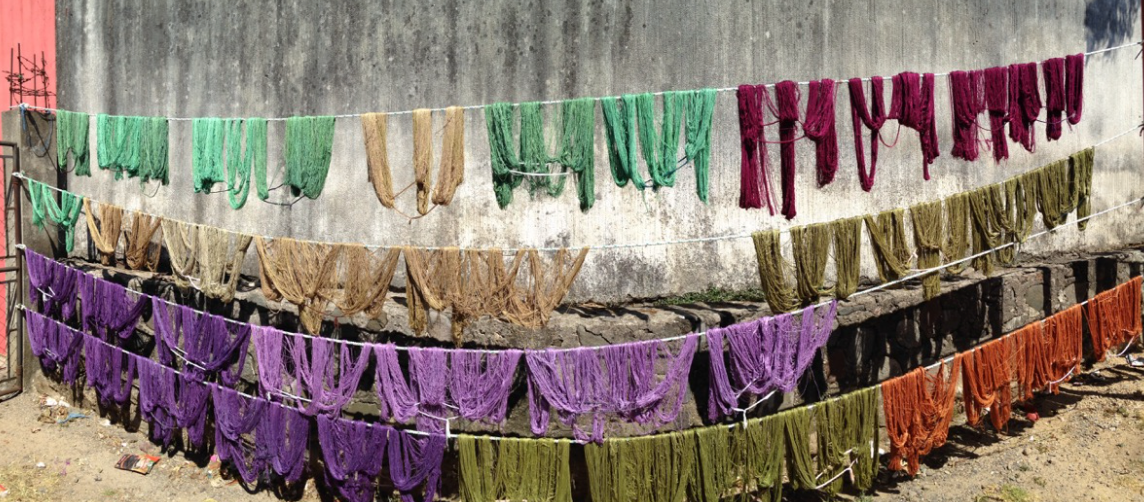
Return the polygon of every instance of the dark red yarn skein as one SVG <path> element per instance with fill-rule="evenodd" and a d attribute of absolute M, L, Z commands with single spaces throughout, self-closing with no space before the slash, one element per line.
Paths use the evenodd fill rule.
<path fill-rule="evenodd" d="M 978 138 L 979 126 L 976 118 L 985 110 L 984 85 L 984 72 L 980 70 L 967 72 L 963 71 L 954 71 L 949 74 L 953 117 L 953 137 L 954 145 L 950 155 L 972 162 L 979 157 Z"/>
<path fill-rule="evenodd" d="M 930 179 L 929 167 L 940 154 L 936 129 L 934 98 L 934 76 L 931 72 L 923 75 L 911 72 L 904 72 L 892 77 L 893 87 L 889 118 L 897 119 L 902 126 L 916 130 L 919 134 L 923 158 L 923 175 L 926 180 Z"/>
<path fill-rule="evenodd" d="M 1035 123 L 1042 107 L 1038 85 L 1037 68 L 1037 63 L 1024 63 L 1009 65 L 1009 133 L 1010 139 L 1021 144 L 1029 152 L 1035 152 Z"/>
<path fill-rule="evenodd" d="M 769 95 L 764 85 L 740 85 L 737 92 L 741 143 L 741 181 L 739 207 L 744 208 L 761 208 L 764 200 L 771 215 L 775 214 L 767 176 L 767 152 L 765 132 L 764 103 L 769 102 Z"/>
<path fill-rule="evenodd" d="M 1046 134 L 1048 141 L 1058 140 L 1062 136 L 1064 116 L 1066 105 L 1065 72 L 1065 58 L 1052 58 L 1042 62 L 1041 67 L 1044 79 L 1045 93 L 1046 123 Z"/>
<path fill-rule="evenodd" d="M 873 187 L 878 156 L 880 130 L 887 119 L 885 111 L 883 78 L 879 76 L 873 76 L 870 83 L 871 93 L 871 106 L 867 108 L 866 101 L 862 86 L 862 78 L 853 78 L 849 80 L 851 111 L 860 184 L 863 190 L 869 192 Z M 871 157 L 870 168 L 867 173 L 865 162 L 865 151 L 861 129 L 862 125 L 871 130 Z"/>
<path fill-rule="evenodd" d="M 835 82 L 829 78 L 810 82 L 806 116 L 803 126 L 806 137 L 816 144 L 816 167 L 817 181 L 819 188 L 833 182 L 838 169 L 838 145 L 836 129 L 835 100 Z"/>
<path fill-rule="evenodd" d="M 1066 108 L 1068 123 L 1075 126 L 1081 120 L 1083 111 L 1083 95 L 1085 63 L 1085 55 L 1082 53 L 1066 56 L 1065 84 L 1066 92 Z"/>
<path fill-rule="evenodd" d="M 779 123 L 780 140 L 781 182 L 782 205 L 781 212 L 788 220 L 796 217 L 795 198 L 795 175 L 796 171 L 795 156 L 795 145 L 798 122 L 800 118 L 799 109 L 799 92 L 797 82 L 786 80 L 775 85 L 776 110 L 774 110 Z"/>
<path fill-rule="evenodd" d="M 991 144 L 994 160 L 998 162 L 1009 157 L 1008 152 L 1008 141 L 1005 135 L 1005 126 L 1009 119 L 1009 101 L 1008 78 L 1009 73 L 1007 67 L 993 67 L 985 70 L 985 102 L 989 115 L 991 135 Z"/>

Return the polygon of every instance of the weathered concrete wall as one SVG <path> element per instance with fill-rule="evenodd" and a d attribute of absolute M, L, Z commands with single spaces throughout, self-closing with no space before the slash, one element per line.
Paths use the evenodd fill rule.
<path fill-rule="evenodd" d="M 60 106 L 80 111 L 182 117 L 335 114 L 573 97 L 831 77 L 890 75 L 904 70 L 942 72 L 1029 61 L 1121 44 L 1135 37 L 1138 13 L 1134 1 L 924 2 L 739 2 L 722 4 L 597 2 L 546 3 L 511 0 L 484 2 L 218 2 L 58 0 Z M 574 195 L 530 201 L 522 189 L 508 210 L 498 210 L 492 193 L 484 119 L 478 111 L 466 113 L 467 175 L 453 205 L 411 222 L 378 204 L 368 183 L 360 127 L 357 119 L 339 119 L 332 169 L 322 198 L 285 208 L 252 199 L 242 211 L 231 211 L 223 194 L 192 194 L 190 122 L 171 122 L 172 184 L 148 199 L 135 182 L 113 182 L 108 172 L 68 181 L 77 192 L 127 207 L 252 233 L 365 243 L 487 247 L 620 244 L 734 234 L 789 225 L 783 218 L 737 208 L 740 157 L 734 93 L 721 93 L 715 112 L 710 205 L 697 202 L 693 175 L 684 170 L 678 187 L 644 197 L 633 188 L 617 189 L 610 179 L 600 116 L 596 139 L 597 203 L 587 215 L 578 211 Z M 1141 70 L 1133 48 L 1092 57 L 1087 63 L 1085 119 L 1059 142 L 1047 143 L 1040 126 L 1036 155 L 1011 147 L 1014 158 L 999 166 L 986 159 L 973 164 L 951 159 L 949 98 L 945 79 L 938 80 L 937 113 L 942 152 L 931 180 L 923 183 L 917 134 L 904 130 L 895 149 L 882 149 L 875 190 L 867 194 L 858 187 L 846 91 L 837 94 L 841 166 L 836 182 L 822 190 L 814 187 L 812 145 L 799 142 L 798 225 L 909 205 L 1004 179 L 1124 131 L 1141 121 Z M 596 251 L 590 257 L 570 299 L 608 301 L 676 294 L 710 287 L 741 288 L 757 284 L 749 238 L 721 242 Z M 1140 140 L 1126 135 L 1099 149 L 1094 188 L 1096 210 L 1139 196 Z M 1071 227 L 1025 247 L 1033 253 L 1112 246 L 1140 236 L 1136 209 L 1105 216 L 1082 236 Z M 390 152 L 397 187 L 412 181 L 408 115 L 392 118 Z M 281 179 L 283 122 L 271 123 L 271 184 Z M 412 195 L 400 207 L 412 215 Z"/>

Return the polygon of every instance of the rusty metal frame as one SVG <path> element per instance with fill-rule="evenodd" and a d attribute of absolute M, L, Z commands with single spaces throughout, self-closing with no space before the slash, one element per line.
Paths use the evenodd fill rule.
<path fill-rule="evenodd" d="M 0 401 L 23 391 L 24 384 L 23 377 L 23 319 L 16 307 L 23 296 L 23 289 L 25 269 L 23 258 L 16 245 L 22 241 L 21 193 L 15 177 L 7 173 L 6 164 L 11 161 L 13 174 L 21 171 L 20 150 L 18 143 L 0 140 L 0 166 L 4 167 L 5 204 L 3 214 L 6 223 L 13 220 L 14 224 L 6 233 L 3 248 L 1 272 L 5 273 L 5 279 L 0 281 L 0 286 L 7 289 L 7 304 L 3 306 L 7 313 L 7 325 L 3 327 L 7 336 L 7 373 L 0 381 Z M 11 154 L 2 153 L 4 149 L 11 149 Z M 8 265 L 9 260 L 15 260 L 15 265 Z M 12 220 L 8 220 L 9 215 L 13 216 Z"/>

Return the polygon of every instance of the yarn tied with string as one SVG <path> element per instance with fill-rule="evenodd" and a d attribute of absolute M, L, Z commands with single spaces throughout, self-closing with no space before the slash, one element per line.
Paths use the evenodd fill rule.
<path fill-rule="evenodd" d="M 950 73 L 949 80 L 953 113 L 953 140 L 954 144 L 951 153 L 953 157 L 973 161 L 978 158 L 978 136 L 979 126 L 977 120 L 978 116 L 987 109 L 987 101 L 985 95 L 985 71 L 954 71 Z"/>
<path fill-rule="evenodd" d="M 768 174 L 767 140 L 765 134 L 765 106 L 770 103 L 770 97 L 765 85 L 740 85 L 737 91 L 741 154 L 739 208 L 762 208 L 764 201 L 771 216 L 775 214 Z"/>
<path fill-rule="evenodd" d="M 554 409 L 559 421 L 572 429 L 575 436 L 582 441 L 603 442 L 605 417 L 611 415 L 631 423 L 654 429 L 673 422 L 680 412 L 686 395 L 686 378 L 698 345 L 698 335 L 691 334 L 684 339 L 677 354 L 672 355 L 665 343 L 658 340 L 600 347 L 563 350 L 550 349 L 524 352 L 528 370 L 528 395 L 532 432 L 541 436 L 548 430 L 550 409 Z M 581 416 L 591 417 L 591 433 L 582 430 L 577 420 Z M 657 363 L 662 360 L 668 365 L 662 377 L 657 376 Z"/>
<path fill-rule="evenodd" d="M 29 285 L 28 290 L 28 305 L 45 315 L 62 320 L 71 320 L 76 311 L 79 279 L 83 272 L 64 265 L 31 249 L 24 249 L 24 256 Z"/>
<path fill-rule="evenodd" d="M 796 147 L 795 142 L 798 123 L 800 119 L 799 106 L 800 98 L 798 84 L 788 80 L 775 84 L 775 104 L 772 112 L 778 120 L 780 136 L 780 170 L 782 202 L 781 213 L 789 220 L 796 216 L 795 199 L 795 181 L 796 165 L 795 161 Z"/>
<path fill-rule="evenodd" d="M 120 340 L 125 340 L 133 336 L 137 325 L 150 303 L 147 296 L 133 293 L 119 285 L 85 273 L 78 271 L 78 289 L 82 307 L 81 312 L 81 325 L 83 329 L 97 337 L 110 343 Z"/>
<path fill-rule="evenodd" d="M 710 389 L 708 409 L 708 418 L 713 421 L 732 413 L 746 396 L 761 397 L 774 392 L 790 393 L 814 359 L 817 352 L 826 342 L 833 329 L 837 310 L 837 300 L 824 307 L 808 306 L 797 315 L 788 313 L 721 328 L 712 328 L 707 333 L 710 361 Z M 724 357 L 724 341 L 728 347 Z"/>
<path fill-rule="evenodd" d="M 1087 305 L 1087 315 L 1089 331 L 1092 338 L 1093 354 L 1097 361 L 1103 361 L 1108 351 L 1113 347 L 1127 342 L 1141 334 L 1141 290 L 1142 276 L 1136 276 L 1129 281 L 1114 288 L 1098 294 L 1091 299 Z"/>
<path fill-rule="evenodd" d="M 1008 140 L 1005 135 L 1005 126 L 1012 118 L 1009 113 L 1010 106 L 1009 75 L 1008 68 L 998 66 L 984 70 L 985 103 L 989 118 L 991 138 L 991 146 L 995 163 L 1009 157 L 1008 148 Z"/>
<path fill-rule="evenodd" d="M 62 324 L 29 309 L 25 309 L 25 323 L 29 344 L 34 356 L 39 358 L 43 369 L 47 372 L 58 372 L 63 382 L 70 385 L 78 381 L 80 359 L 79 354 L 84 338 L 82 334 Z"/>
<path fill-rule="evenodd" d="M 864 191 L 869 192 L 872 188 L 876 173 L 881 130 L 887 118 L 884 101 L 884 91 L 883 78 L 879 76 L 870 77 L 871 103 L 868 109 L 861 78 L 853 78 L 849 80 L 848 85 L 850 94 L 851 114 L 854 132 L 856 155 L 860 185 Z M 868 172 L 866 168 L 866 160 L 861 128 L 863 125 L 870 130 L 871 152 L 870 166 Z"/>
<path fill-rule="evenodd" d="M 205 378 L 210 374 L 217 374 L 220 382 L 229 387 L 233 387 L 239 382 L 245 362 L 251 334 L 251 324 L 232 322 L 222 317 L 206 313 L 199 313 L 187 306 L 171 306 L 159 298 L 152 297 L 151 301 L 157 353 L 161 362 L 169 365 L 174 362 L 176 354 L 187 362 L 183 365 L 183 371 L 197 378 Z"/>
<path fill-rule="evenodd" d="M 73 173 L 77 176 L 91 176 L 90 165 L 89 130 L 90 120 L 88 113 L 73 112 L 62 110 L 56 110 L 57 164 L 58 171 L 67 171 L 69 154 L 73 160 Z"/>
<path fill-rule="evenodd" d="M 429 109 L 420 109 L 412 111 L 413 133 L 413 167 L 416 188 L 418 213 L 425 216 L 430 210 L 430 200 L 434 206 L 450 204 L 459 185 L 464 181 L 464 109 L 456 106 L 445 109 L 445 124 L 441 147 L 442 155 L 438 170 L 438 179 L 435 189 L 432 184 L 432 115 Z M 394 209 L 396 200 L 388 156 L 388 113 L 369 113 L 361 115 L 361 120 L 367 155 L 368 178 L 380 203 L 387 208 Z"/>
<path fill-rule="evenodd" d="M 833 181 L 838 168 L 838 146 L 836 128 L 835 99 L 835 82 L 830 79 L 824 79 L 809 82 L 809 93 L 807 105 L 806 117 L 803 127 L 806 137 L 816 144 L 816 169 L 818 186 L 823 187 Z"/>
<path fill-rule="evenodd" d="M 925 368 L 917 368 L 904 375 L 882 382 L 882 392 L 886 428 L 891 447 L 888 466 L 891 471 L 905 470 L 911 476 L 916 475 L 920 467 L 920 458 L 945 443 L 953 416 L 957 385 L 962 363 L 960 353 L 955 358 L 949 370 L 949 376 L 945 377 L 947 365 L 942 361 L 936 373 L 930 376 Z"/>
<path fill-rule="evenodd" d="M 287 118 L 285 140 L 286 185 L 290 186 L 292 193 L 314 199 L 318 197 L 323 190 L 331 161 L 336 119 L 332 116 L 297 116 Z"/>
<path fill-rule="evenodd" d="M 1044 80 L 1045 96 L 1044 106 L 1046 111 L 1046 134 L 1048 142 L 1060 139 L 1063 129 L 1064 115 L 1066 110 L 1065 59 L 1057 57 L 1045 60 L 1041 63 L 1042 75 Z"/>
<path fill-rule="evenodd" d="M 902 72 L 892 78 L 893 87 L 888 118 L 896 119 L 901 126 L 913 129 L 918 132 L 923 156 L 923 174 L 925 181 L 930 179 L 929 167 L 940 154 L 936 126 L 934 93 L 935 81 L 932 72 L 921 75 L 911 72 Z"/>
<path fill-rule="evenodd" d="M 60 191 L 60 200 L 57 204 L 51 187 L 40 182 L 23 177 L 27 188 L 30 204 L 32 208 L 31 223 L 38 228 L 44 228 L 45 219 L 49 220 L 64 233 L 64 251 L 70 254 L 74 247 L 74 228 L 83 207 L 82 202 L 83 198 L 67 191 Z"/>
<path fill-rule="evenodd" d="M 1036 135 L 1034 126 L 1042 108 L 1042 103 L 1038 86 L 1037 63 L 1021 63 L 1008 66 L 1009 108 L 1009 136 L 1012 141 L 1020 143 L 1027 151 L 1034 152 Z"/>
<path fill-rule="evenodd" d="M 1085 54 L 1080 53 L 1066 56 L 1065 82 L 1066 113 L 1069 124 L 1074 125 L 1079 123 L 1083 115 L 1084 91 Z"/>
<path fill-rule="evenodd" d="M 83 206 L 86 217 L 89 238 L 99 252 L 101 263 L 114 266 L 116 261 L 116 251 L 122 225 L 123 215 L 123 208 L 106 203 L 100 205 L 99 222 L 95 221 L 95 211 L 91 210 L 91 199 L 83 199 Z"/>

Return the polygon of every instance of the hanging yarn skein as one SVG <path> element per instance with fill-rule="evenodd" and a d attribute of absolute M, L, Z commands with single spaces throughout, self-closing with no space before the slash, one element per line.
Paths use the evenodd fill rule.
<path fill-rule="evenodd" d="M 1065 81 L 1066 113 L 1069 124 L 1074 125 L 1079 123 L 1083 114 L 1085 58 L 1084 52 L 1072 55 L 1066 56 Z"/>
<path fill-rule="evenodd" d="M 556 502 L 572 502 L 570 469 L 570 442 L 547 439 L 514 439 L 508 438 L 495 442 L 487 438 L 461 436 L 457 438 L 460 478 L 460 492 L 463 500 L 470 502 L 494 502 L 502 500 L 530 500 Z"/>
<path fill-rule="evenodd" d="M 796 291 L 786 282 L 783 266 L 784 262 L 782 256 L 780 234 L 777 230 L 761 231 L 751 234 L 755 248 L 759 275 L 765 298 L 772 312 L 789 312 L 797 307 Z"/>
<path fill-rule="evenodd" d="M 978 133 L 980 128 L 977 120 L 978 116 L 988 108 L 985 95 L 985 71 L 955 71 L 950 73 L 949 80 L 953 114 L 953 148 L 950 155 L 969 161 L 975 161 L 979 156 Z"/>
<path fill-rule="evenodd" d="M 289 117 L 286 121 L 285 150 L 286 182 L 295 196 L 301 195 L 314 200 L 319 196 L 324 187 L 331 161 L 336 119 L 332 116 L 312 116 L 310 117 Z"/>
<path fill-rule="evenodd" d="M 243 261 L 252 239 L 250 235 L 230 232 L 217 228 L 190 224 L 173 220 L 162 220 L 161 226 L 176 284 L 181 288 L 192 286 L 202 291 L 206 296 L 226 302 L 233 300 Z"/>
<path fill-rule="evenodd" d="M 1009 112 L 1009 70 L 1005 67 L 992 67 L 984 70 L 985 102 L 989 117 L 991 138 L 991 146 L 995 163 L 1009 157 L 1008 148 L 1008 140 L 1005 134 L 1005 126 L 1011 119 Z"/>
<path fill-rule="evenodd" d="M 892 77 L 893 88 L 888 118 L 897 119 L 901 126 L 913 129 L 918 132 L 923 156 L 923 176 L 926 181 L 930 179 L 929 167 L 940 154 L 936 126 L 934 93 L 935 81 L 932 72 L 921 75 L 911 72 L 903 72 Z"/>
<path fill-rule="evenodd" d="M 1045 96 L 1044 106 L 1046 111 L 1046 135 L 1048 142 L 1060 139 L 1063 129 L 1064 115 L 1066 110 L 1065 59 L 1057 57 L 1045 60 L 1041 63 L 1042 75 L 1044 80 Z"/>
<path fill-rule="evenodd" d="M 56 110 L 57 161 L 57 168 L 62 171 L 67 171 L 68 159 L 70 154 L 74 161 L 74 175 L 79 176 L 91 176 L 90 165 L 89 131 L 90 119 L 89 114 L 62 110 Z"/>
<path fill-rule="evenodd" d="M 429 109 L 419 109 L 412 112 L 413 132 L 413 169 L 415 177 L 418 213 L 425 216 L 430 210 L 430 201 L 435 205 L 448 205 L 452 200 L 458 186 L 463 182 L 464 170 L 464 113 L 461 107 L 448 107 L 445 112 L 444 134 L 441 147 L 442 157 L 439 164 L 437 186 L 432 188 L 432 115 Z M 396 205 L 388 154 L 388 115 L 384 113 L 369 113 L 362 115 L 361 119 L 367 154 L 368 177 L 379 201 L 384 207 L 393 209 Z"/>
<path fill-rule="evenodd" d="M 499 206 L 503 209 L 512 201 L 512 190 L 521 184 L 526 176 L 512 172 L 551 174 L 548 164 L 559 164 L 566 172 L 571 171 L 576 177 L 581 211 L 587 211 L 595 203 L 594 149 L 595 115 L 593 98 L 564 100 L 561 104 L 561 146 L 558 155 L 549 155 L 544 135 L 544 120 L 542 107 L 539 101 L 519 104 L 499 103 L 484 107 L 489 138 L 494 189 Z M 553 197 L 562 193 L 566 181 L 563 176 L 543 176 L 529 176 L 529 190 L 533 195 L 543 188 Z M 514 153 L 513 119 L 516 108 L 520 108 L 519 156 Z"/>
<path fill-rule="evenodd" d="M 649 176 L 655 189 L 674 186 L 676 175 L 679 138 L 679 130 L 683 112 L 684 99 L 676 91 L 667 91 L 662 96 L 662 111 L 658 139 L 654 108 L 655 97 L 649 93 L 636 95 L 637 119 L 639 127 L 639 140 L 641 152 L 649 171 Z"/>
<path fill-rule="evenodd" d="M 646 184 L 639 170 L 637 151 L 636 118 L 636 95 L 626 94 L 617 99 L 607 98 L 601 100 L 601 107 L 605 122 L 605 130 L 611 170 L 614 182 L 617 186 L 622 188 L 630 182 L 640 191 L 646 189 Z"/>
<path fill-rule="evenodd" d="M 860 275 L 861 263 L 861 232 L 863 221 L 863 217 L 852 217 L 831 222 L 831 231 L 833 235 L 834 257 L 836 273 L 835 297 L 840 300 L 845 300 L 857 290 Z"/>
<path fill-rule="evenodd" d="M 106 203 L 100 205 L 99 222 L 95 221 L 95 212 L 91 207 L 91 199 L 83 199 L 83 208 L 86 218 L 89 238 L 99 252 L 101 263 L 114 266 L 117 247 L 123 219 L 123 208 Z"/>
<path fill-rule="evenodd" d="M 32 209 L 31 223 L 39 228 L 44 228 L 45 217 L 57 226 L 64 234 L 64 251 L 70 254 L 74 247 L 74 241 L 75 225 L 83 208 L 83 198 L 66 191 L 60 191 L 60 201 L 58 205 L 52 188 L 40 182 L 27 178 L 23 178 L 26 184 Z"/>
<path fill-rule="evenodd" d="M 100 168 L 114 170 L 116 180 L 126 177 L 138 177 L 144 182 L 155 179 L 165 185 L 169 184 L 168 173 L 168 120 L 163 117 L 135 117 L 98 114 L 97 119 L 97 155 Z"/>
<path fill-rule="evenodd" d="M 856 155 L 860 185 L 864 191 L 868 192 L 872 189 L 876 172 L 880 139 L 880 130 L 883 126 L 887 118 L 885 110 L 883 77 L 875 76 L 870 78 L 871 100 L 871 106 L 867 108 L 865 96 L 862 87 L 862 78 L 851 78 L 848 83 L 850 95 L 852 121 L 854 132 Z M 863 142 L 861 129 L 863 125 L 870 130 L 871 152 L 870 169 L 866 169 L 865 149 Z"/>
<path fill-rule="evenodd" d="M 1010 139 L 1021 144 L 1028 152 L 1035 152 L 1035 142 L 1036 136 L 1034 127 L 1042 107 L 1042 103 L 1039 91 L 1037 73 L 1037 63 L 1011 64 L 1008 69 L 1009 99 L 1009 135 Z"/>
<path fill-rule="evenodd" d="M 917 368 L 906 374 L 886 381 L 881 385 L 887 434 L 891 445 L 888 467 L 891 471 L 905 470 L 911 476 L 916 475 L 920 467 L 920 458 L 945 443 L 953 416 L 957 385 L 962 363 L 960 353 L 951 365 L 948 378 L 945 377 L 947 365 L 942 362 L 935 375 L 929 375 L 925 368 Z"/>
<path fill-rule="evenodd" d="M 699 199 L 704 203 L 708 203 L 710 158 L 711 150 L 712 122 L 717 95 L 717 90 L 708 88 L 683 93 L 686 100 L 686 126 L 685 130 L 686 140 L 684 151 L 686 159 L 693 163 L 696 180 L 696 192 Z"/>
<path fill-rule="evenodd" d="M 257 254 L 259 258 L 261 290 L 269 301 L 285 300 L 297 306 L 299 318 L 306 331 L 313 334 L 319 333 L 328 301 L 321 293 L 334 287 L 334 280 L 341 249 L 338 245 L 300 241 L 284 238 L 276 238 L 268 243 L 263 236 L 254 237 Z"/>
<path fill-rule="evenodd" d="M 943 248 L 943 213 L 941 200 L 913 205 L 910 210 L 917 260 L 917 268 L 922 270 L 934 268 L 941 264 L 941 252 Z M 926 301 L 940 295 L 940 272 L 931 272 L 921 278 Z"/>
<path fill-rule="evenodd" d="M 764 201 L 771 216 L 775 214 L 768 174 L 767 141 L 765 135 L 765 123 L 764 108 L 770 100 L 766 85 L 740 85 L 737 92 L 741 150 L 740 185 L 739 207 L 745 209 L 762 208 Z"/>
<path fill-rule="evenodd" d="M 883 283 L 899 279 L 909 273 L 909 261 L 911 254 L 905 235 L 904 220 L 905 222 L 904 210 L 900 208 L 881 212 L 877 216 L 867 215 L 864 218 L 879 276 Z"/>
<path fill-rule="evenodd" d="M 161 241 L 155 244 L 152 252 L 152 239 L 161 226 L 162 218 L 138 212 L 131 211 L 132 218 L 129 228 L 124 230 L 125 250 L 124 254 L 128 268 L 135 270 L 144 270 L 155 271 L 158 266 L 162 251 Z"/>
<path fill-rule="evenodd" d="M 233 209 L 241 209 L 245 204 L 250 191 L 250 179 L 252 172 L 256 178 L 257 194 L 262 201 L 268 199 L 268 191 L 266 178 L 267 160 L 267 120 L 262 118 L 249 118 L 244 121 L 240 119 L 227 119 L 226 151 L 227 155 L 226 168 L 226 178 L 228 201 Z M 245 134 L 245 149 L 242 148 L 244 132 Z"/>
<path fill-rule="evenodd" d="M 810 82 L 806 116 L 803 126 L 806 137 L 816 144 L 816 169 L 818 186 L 822 187 L 832 182 L 838 169 L 838 150 L 835 111 L 835 82 L 829 78 Z"/>
<path fill-rule="evenodd" d="M 798 84 L 789 80 L 775 84 L 775 96 L 776 104 L 770 109 L 778 120 L 780 135 L 780 170 L 782 202 L 781 213 L 789 220 L 794 218 L 796 214 L 795 203 L 795 180 L 796 166 L 795 162 L 797 125 L 800 118 L 798 105 L 800 100 Z"/>

